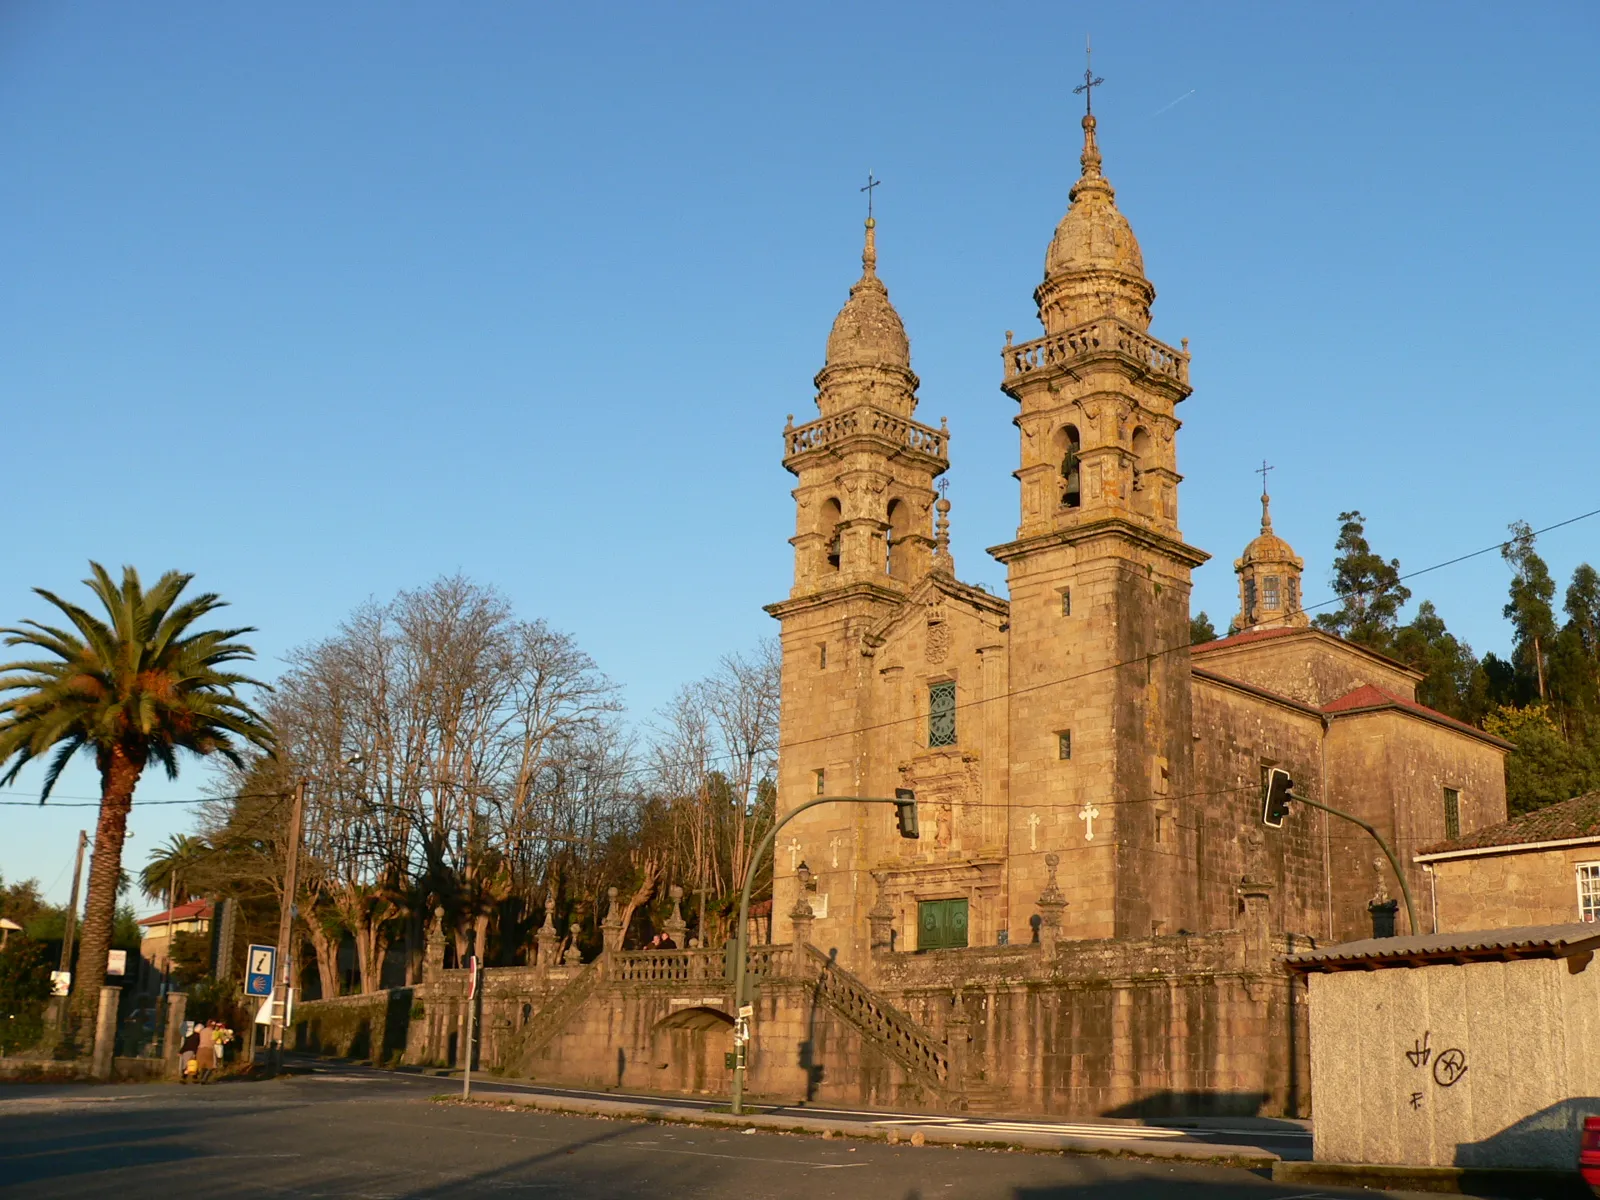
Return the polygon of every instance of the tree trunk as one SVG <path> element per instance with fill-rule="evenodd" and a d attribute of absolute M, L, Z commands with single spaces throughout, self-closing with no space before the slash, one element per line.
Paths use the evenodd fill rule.
<path fill-rule="evenodd" d="M 338 968 L 337 955 L 342 938 L 326 929 L 314 911 L 306 924 L 308 937 L 313 947 L 321 990 L 322 999 L 337 998 L 341 993 L 341 983 Z"/>
<path fill-rule="evenodd" d="M 100 755 L 102 794 L 92 859 L 87 900 L 72 987 L 71 1012 L 79 1025 L 92 1025 L 98 1010 L 100 992 L 105 980 L 129 810 L 145 762 L 132 758 L 118 745 Z"/>

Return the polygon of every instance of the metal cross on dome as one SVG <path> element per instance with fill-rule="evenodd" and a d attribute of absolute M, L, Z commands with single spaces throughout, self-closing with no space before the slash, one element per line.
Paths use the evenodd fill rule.
<path fill-rule="evenodd" d="M 1084 83 L 1074 88 L 1074 94 L 1084 94 L 1086 103 L 1086 115 L 1092 115 L 1092 89 L 1104 83 L 1103 77 L 1096 77 L 1092 70 L 1092 46 L 1086 36 L 1086 69 L 1084 73 Z"/>
<path fill-rule="evenodd" d="M 869 168 L 868 180 L 867 184 L 858 190 L 866 193 L 868 198 L 868 219 L 873 220 L 873 207 L 874 189 L 881 184 L 881 180 L 875 178 L 871 170 Z"/>
<path fill-rule="evenodd" d="M 1267 495 L 1267 473 L 1276 468 L 1270 465 L 1263 458 L 1263 464 L 1261 468 L 1255 469 L 1254 473 L 1262 474 L 1263 479 L 1263 495 Z"/>

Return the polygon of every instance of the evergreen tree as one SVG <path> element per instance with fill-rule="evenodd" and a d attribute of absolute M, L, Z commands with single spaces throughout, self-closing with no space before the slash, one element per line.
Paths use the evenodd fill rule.
<path fill-rule="evenodd" d="M 1191 618 L 1190 625 L 1191 644 L 1195 645 L 1215 640 L 1218 636 L 1215 627 L 1206 613 L 1203 611 Z"/>
<path fill-rule="evenodd" d="M 1509 527 L 1513 537 L 1501 546 L 1502 557 L 1514 570 L 1509 599 L 1502 614 L 1512 622 L 1514 631 L 1513 663 L 1526 689 L 1530 685 L 1540 702 L 1548 698 L 1545 656 L 1556 632 L 1553 604 L 1555 586 L 1547 565 L 1535 550 L 1533 531 L 1526 521 L 1515 521 Z"/>
<path fill-rule="evenodd" d="M 1396 630 L 1390 650 L 1393 656 L 1426 673 L 1426 678 L 1418 684 L 1417 697 L 1419 702 L 1460 720 L 1477 723 L 1488 708 L 1488 684 L 1486 675 L 1469 645 L 1450 634 L 1431 601 L 1422 601 L 1412 622 Z"/>
<path fill-rule="evenodd" d="M 1319 628 L 1384 653 L 1391 652 L 1399 611 L 1410 598 L 1411 592 L 1399 580 L 1399 559 L 1386 560 L 1372 551 L 1365 536 L 1363 515 L 1357 510 L 1340 513 L 1341 524 L 1330 583 L 1342 603 L 1335 612 L 1318 615 L 1314 623 Z"/>

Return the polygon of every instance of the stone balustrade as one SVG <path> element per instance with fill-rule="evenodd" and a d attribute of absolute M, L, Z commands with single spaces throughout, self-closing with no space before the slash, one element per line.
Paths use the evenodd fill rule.
<path fill-rule="evenodd" d="M 1003 350 L 1004 381 L 1009 383 L 1033 372 L 1095 353 L 1113 352 L 1134 359 L 1149 371 L 1187 386 L 1189 382 L 1189 353 L 1172 348 L 1127 324 L 1108 316 L 1028 342 L 1014 345 L 1008 343 Z"/>
<path fill-rule="evenodd" d="M 945 458 L 948 431 L 923 425 L 911 419 L 868 406 L 861 406 L 839 414 L 824 417 L 801 426 L 786 429 L 786 457 L 825 447 L 855 436 L 871 436 L 941 460 Z"/>

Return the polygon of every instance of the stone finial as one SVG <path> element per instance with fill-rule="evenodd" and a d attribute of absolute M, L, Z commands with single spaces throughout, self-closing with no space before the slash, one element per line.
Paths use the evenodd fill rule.
<path fill-rule="evenodd" d="M 569 927 L 570 938 L 561 960 L 562 965 L 581 965 L 583 961 L 581 952 L 578 946 L 578 940 L 581 933 L 581 925 L 574 921 Z"/>
<path fill-rule="evenodd" d="M 871 876 L 877 887 L 876 904 L 868 911 L 870 951 L 875 954 L 889 952 L 892 948 L 892 925 L 895 913 L 887 897 L 888 872 L 874 871 Z"/>
<path fill-rule="evenodd" d="M 796 945 L 809 944 L 815 916 L 805 889 L 800 888 L 795 904 L 789 914 L 793 929 L 793 940 Z"/>
<path fill-rule="evenodd" d="M 679 949 L 684 947 L 687 927 L 687 923 L 681 911 L 681 905 L 685 890 L 680 885 L 671 885 L 668 893 L 673 906 L 671 915 L 664 924 L 665 930 Z"/>
<path fill-rule="evenodd" d="M 1036 903 L 1040 911 L 1040 943 L 1046 955 L 1053 955 L 1059 937 L 1064 911 L 1069 903 L 1058 885 L 1057 874 L 1060 858 L 1058 854 L 1051 852 L 1046 855 L 1044 860 L 1047 868 L 1047 882 Z"/>
<path fill-rule="evenodd" d="M 544 969 L 554 965 L 560 939 L 554 920 L 556 901 L 554 888 L 552 886 L 547 892 L 544 903 L 545 915 L 544 923 L 536 933 L 536 963 L 539 968 Z"/>
<path fill-rule="evenodd" d="M 441 977 L 444 969 L 444 960 L 446 943 L 444 930 L 446 914 L 443 906 L 434 908 L 434 920 L 427 934 L 423 970 L 424 981 L 436 980 Z"/>
<path fill-rule="evenodd" d="M 619 889 L 613 885 L 607 889 L 608 905 L 606 916 L 602 922 L 603 942 L 605 949 L 620 951 L 624 932 L 619 901 Z"/>

